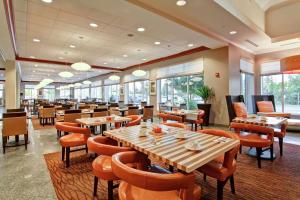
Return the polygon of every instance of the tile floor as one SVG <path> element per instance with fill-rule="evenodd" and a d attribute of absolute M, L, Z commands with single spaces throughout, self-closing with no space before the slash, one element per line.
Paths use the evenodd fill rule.
<path fill-rule="evenodd" d="M 23 146 L 11 148 L 7 148 L 6 154 L 2 154 L 2 148 L 0 154 L 0 199 L 13 200 L 17 200 L 21 199 L 32 200 L 38 199 L 45 200 L 52 200 L 57 198 L 50 178 L 46 164 L 43 157 L 43 154 L 60 151 L 60 147 L 56 138 L 56 130 L 53 128 L 41 130 L 33 130 L 31 122 L 29 123 L 30 143 L 27 152 Z M 293 133 L 289 133 L 285 140 L 287 142 L 300 145 L 300 134 Z M 222 126 L 208 128 L 214 128 L 227 129 L 226 127 Z"/>

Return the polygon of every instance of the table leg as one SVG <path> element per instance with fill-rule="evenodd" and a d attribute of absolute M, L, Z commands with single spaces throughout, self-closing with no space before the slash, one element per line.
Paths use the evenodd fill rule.
<path fill-rule="evenodd" d="M 261 154 L 261 159 L 266 160 L 271 160 L 270 151 L 270 149 L 263 149 L 262 153 Z M 256 148 L 250 148 L 247 154 L 250 156 L 254 157 L 258 156 L 256 154 Z M 273 157 L 275 160 L 276 156 L 275 153 L 273 153 Z"/>

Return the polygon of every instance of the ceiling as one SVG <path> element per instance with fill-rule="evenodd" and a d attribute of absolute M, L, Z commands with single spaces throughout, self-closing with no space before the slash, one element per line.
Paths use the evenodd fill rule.
<path fill-rule="evenodd" d="M 118 68 L 123 68 L 155 59 L 171 55 L 197 47 L 204 46 L 211 48 L 221 47 L 227 44 L 207 36 L 205 34 L 197 32 L 149 11 L 123 0 L 116 0 L 112 1 L 102 0 L 55 0 L 50 4 L 45 3 L 40 0 L 13 0 L 14 8 L 16 35 L 18 53 L 20 57 L 33 57 L 39 59 L 54 60 L 73 63 L 81 60 L 81 58 L 88 63 L 94 65 Z M 49 65 L 40 70 L 40 74 L 32 73 L 32 69 L 34 69 L 34 63 L 29 63 L 21 62 L 22 74 L 22 80 L 40 80 L 44 78 L 44 74 L 48 74 L 49 67 L 58 70 L 50 74 L 55 80 L 59 80 L 56 73 L 64 68 L 51 65 Z M 137 27 L 143 27 L 147 30 L 143 32 L 137 32 Z M 109 70 L 101 70 L 95 74 L 109 73 Z M 99 26 L 95 28 L 89 26 L 90 23 L 95 23 Z M 39 39 L 41 42 L 33 42 L 34 38 Z M 155 45 L 156 40 L 160 42 L 160 45 Z M 76 48 L 69 48 L 73 44 Z M 134 35 L 130 38 L 128 34 Z M 193 46 L 188 46 L 188 44 L 193 44 Z M 128 57 L 124 57 L 125 53 Z"/>
<path fill-rule="evenodd" d="M 281 4 L 281 3 L 289 1 L 290 0 L 255 0 L 255 1 L 259 6 L 261 9 L 265 11 L 274 6 Z"/>

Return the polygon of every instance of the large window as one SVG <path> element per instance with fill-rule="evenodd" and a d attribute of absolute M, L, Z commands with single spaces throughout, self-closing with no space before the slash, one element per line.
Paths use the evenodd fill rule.
<path fill-rule="evenodd" d="M 243 95 L 245 102 L 246 105 L 249 111 L 252 111 L 252 95 L 254 95 L 254 75 L 252 74 L 241 72 L 241 94 Z"/>
<path fill-rule="evenodd" d="M 284 85 L 284 112 L 291 113 L 300 114 L 300 74 L 285 74 L 283 75 Z"/>
<path fill-rule="evenodd" d="M 35 89 L 35 85 L 30 85 L 26 84 L 25 87 L 25 99 L 36 99 L 37 97 L 37 90 Z"/>
<path fill-rule="evenodd" d="M 184 103 L 186 103 L 189 109 L 196 109 L 197 107 L 197 103 L 201 103 L 202 99 L 198 96 L 196 91 L 202 84 L 203 86 L 203 76 L 199 75 L 194 75 L 190 76 L 183 76 L 164 79 L 161 79 L 157 81 L 159 92 L 158 98 L 160 103 L 164 103 L 169 102 L 173 104 L 178 105 Z"/>
<path fill-rule="evenodd" d="M 112 102 L 118 102 L 119 100 L 119 84 L 115 84 L 117 85 L 108 85 L 104 86 L 105 97 L 105 101 Z"/>
<path fill-rule="evenodd" d="M 139 103 L 142 101 L 150 102 L 149 101 L 149 81 L 147 80 L 143 81 L 138 81 L 134 82 L 126 83 L 125 88 L 126 86 L 126 102 L 129 103 Z"/>
<path fill-rule="evenodd" d="M 59 90 L 60 94 L 61 95 L 59 95 L 61 99 L 70 99 L 70 88 L 65 88 L 67 89 L 61 89 Z"/>
<path fill-rule="evenodd" d="M 53 85 L 49 85 L 43 88 L 43 97 L 44 99 L 48 99 L 50 101 L 54 101 L 55 99 L 55 86 Z"/>
<path fill-rule="evenodd" d="M 74 98 L 78 100 L 79 102 L 81 99 L 81 89 L 79 88 L 75 88 L 74 91 Z"/>
<path fill-rule="evenodd" d="M 87 88 L 81 88 L 81 99 L 89 99 L 90 95 L 90 91 L 89 87 L 85 87 Z"/>

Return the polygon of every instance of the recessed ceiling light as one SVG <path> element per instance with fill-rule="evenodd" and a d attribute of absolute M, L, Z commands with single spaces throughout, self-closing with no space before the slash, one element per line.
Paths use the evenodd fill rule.
<path fill-rule="evenodd" d="M 70 48 L 76 48 L 76 46 L 74 45 L 69 45 Z"/>
<path fill-rule="evenodd" d="M 37 72 L 35 71 L 34 69 L 33 73 Z"/>
<path fill-rule="evenodd" d="M 30 58 L 35 58 L 35 56 L 30 56 Z"/>
<path fill-rule="evenodd" d="M 145 61 L 148 59 L 144 58 L 141 60 Z"/>
<path fill-rule="evenodd" d="M 40 42 L 40 40 L 36 38 L 35 39 L 34 37 L 33 42 Z"/>
<path fill-rule="evenodd" d="M 154 42 L 155 45 L 159 45 L 162 44 L 158 41 Z"/>
<path fill-rule="evenodd" d="M 177 6 L 182 6 L 186 5 L 187 2 L 184 0 L 178 0 L 176 3 Z"/>
<path fill-rule="evenodd" d="M 125 58 L 129 56 L 125 54 L 122 56 L 125 57 Z"/>
<path fill-rule="evenodd" d="M 38 67 L 38 65 L 36 64 L 33 66 Z"/>
<path fill-rule="evenodd" d="M 65 58 L 62 57 L 57 57 L 62 60 L 63 59 Z"/>
<path fill-rule="evenodd" d="M 102 63 L 105 65 L 108 63 L 106 62 Z"/>
<path fill-rule="evenodd" d="M 52 0 L 42 0 L 43 2 L 48 3 L 52 3 L 54 1 Z"/>
<path fill-rule="evenodd" d="M 90 23 L 89 25 L 92 27 L 96 28 L 97 27 L 99 26 L 95 23 Z"/>
<path fill-rule="evenodd" d="M 193 47 L 195 45 L 191 43 L 187 45 L 189 46 L 187 47 Z"/>
<path fill-rule="evenodd" d="M 232 35 L 233 35 L 237 33 L 237 31 L 230 31 L 229 34 Z"/>
<path fill-rule="evenodd" d="M 143 27 L 139 27 L 138 26 L 137 31 L 142 32 L 146 31 L 145 30 L 145 28 Z"/>

